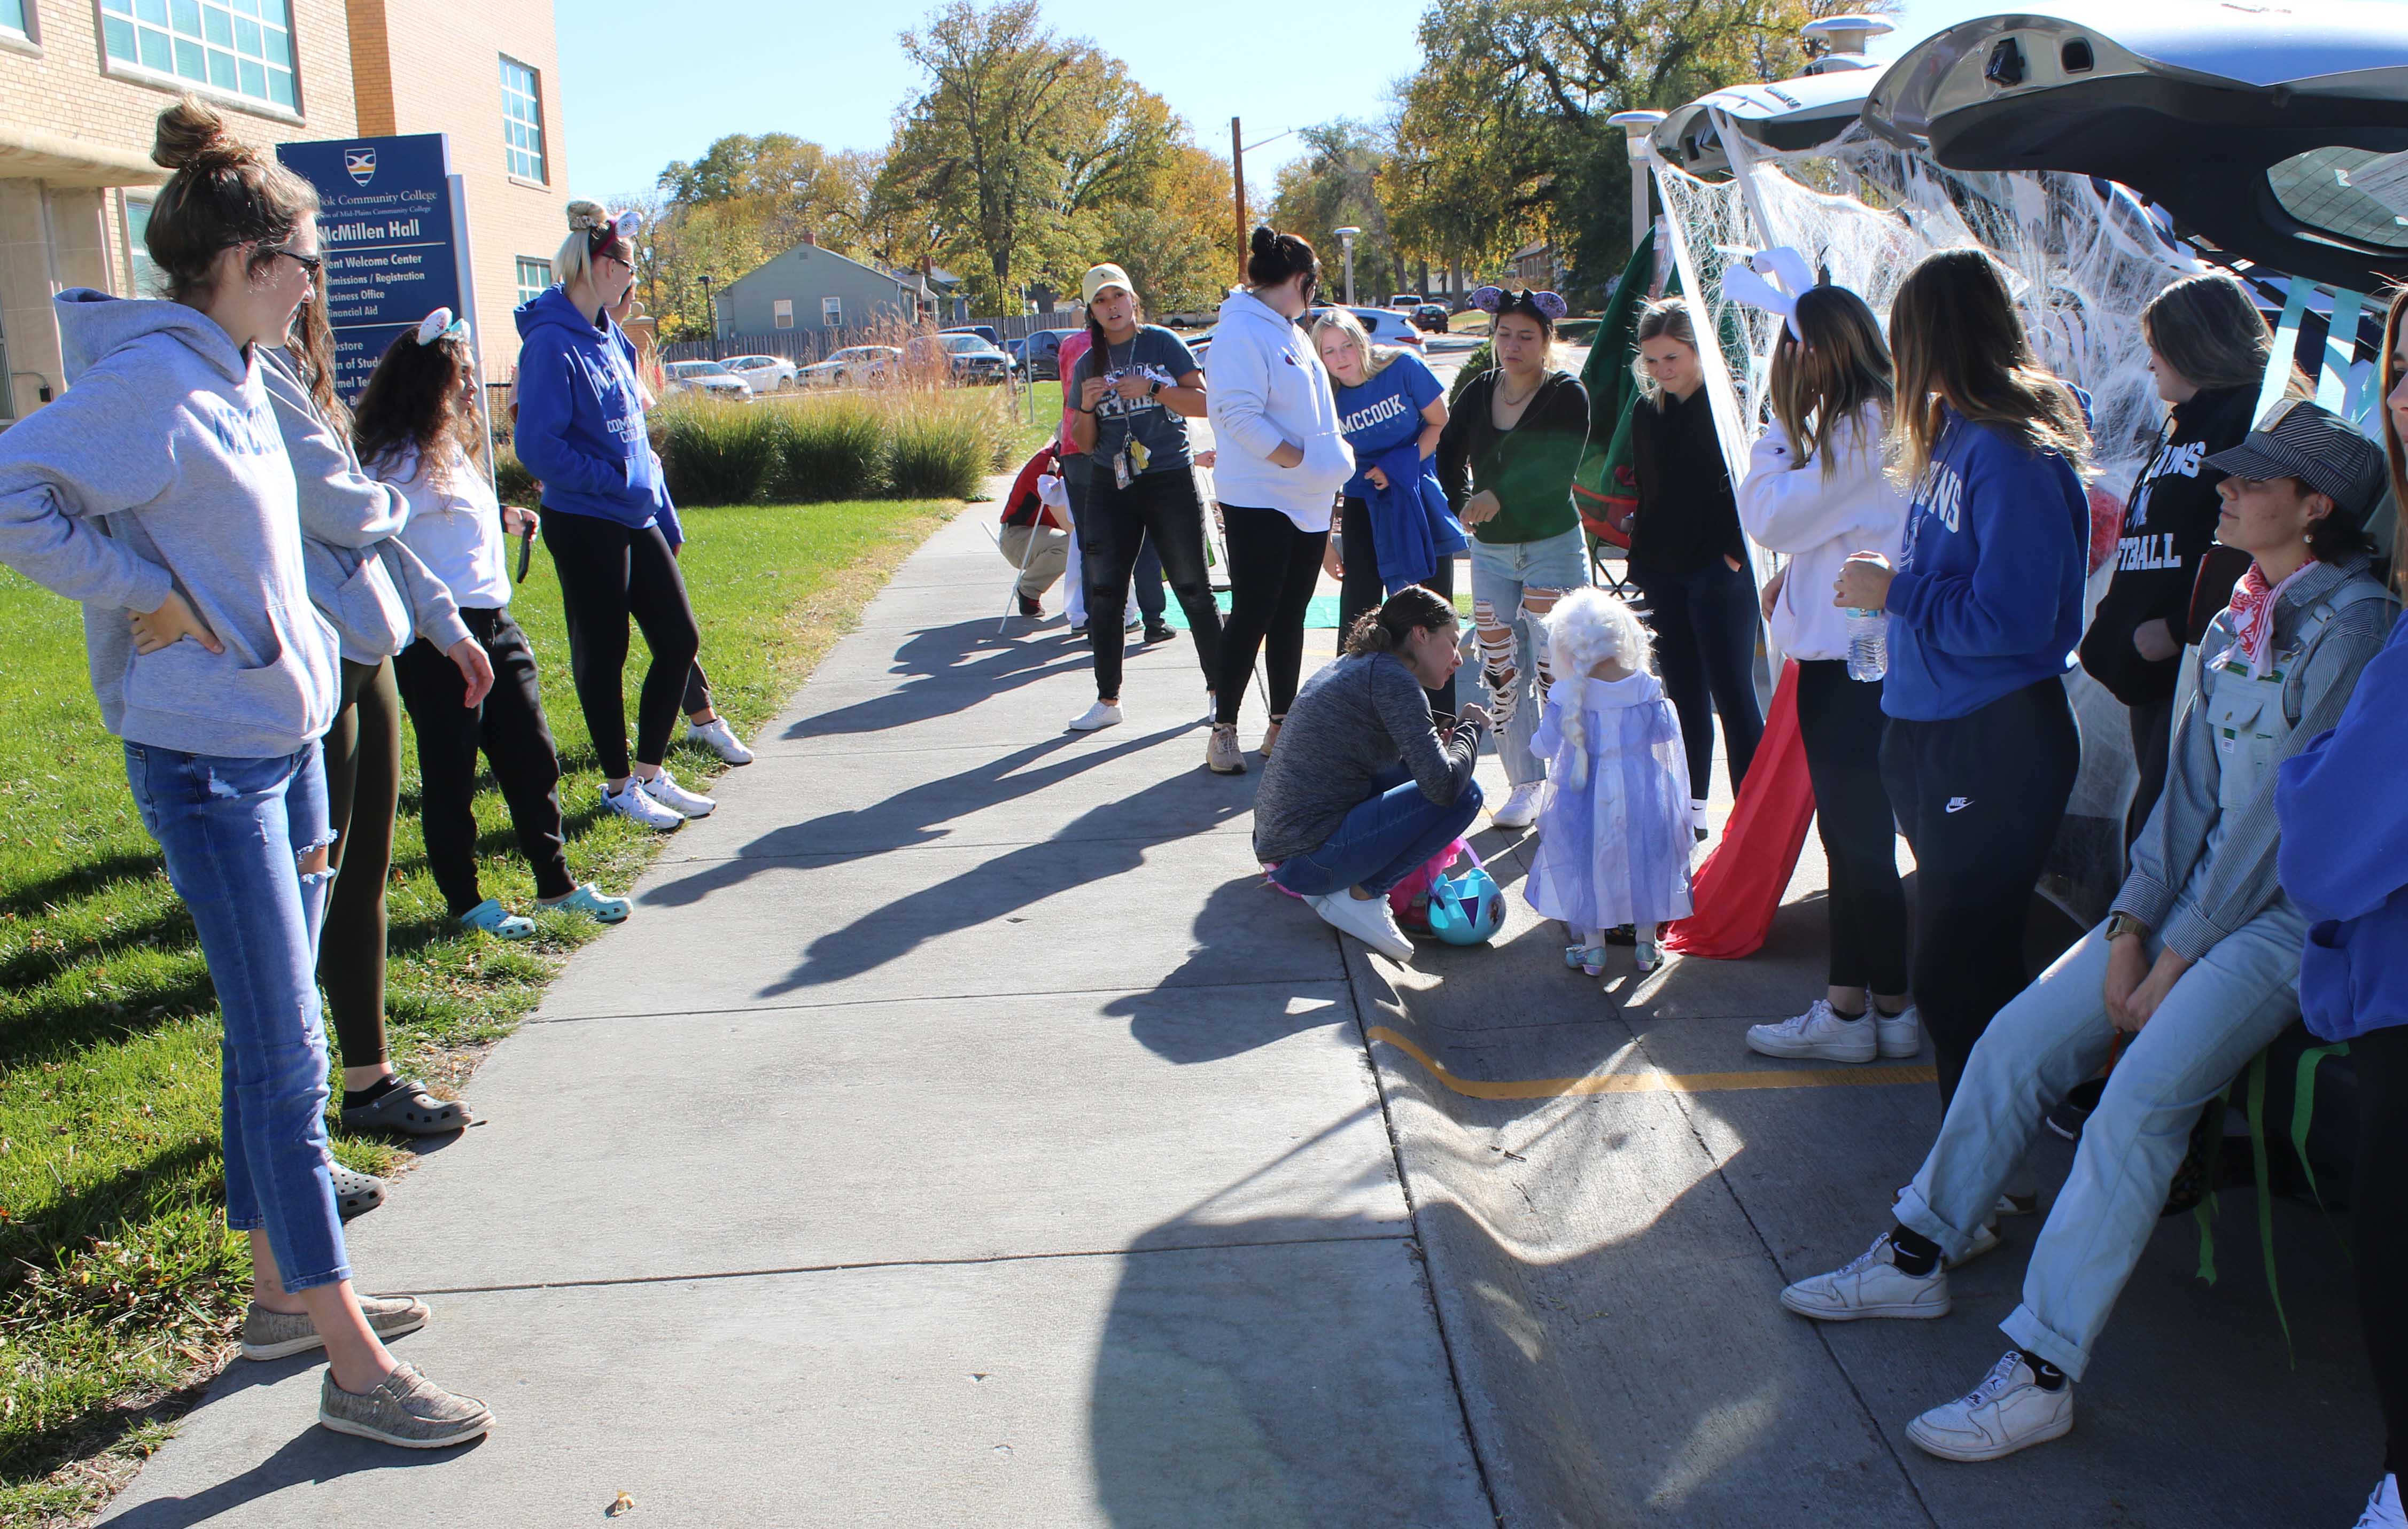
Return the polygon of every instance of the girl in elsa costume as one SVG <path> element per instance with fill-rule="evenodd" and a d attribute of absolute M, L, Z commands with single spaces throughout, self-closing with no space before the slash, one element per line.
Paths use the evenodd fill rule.
<path fill-rule="evenodd" d="M 1626 603 L 1597 588 L 1584 588 L 1568 594 L 1545 621 L 1555 675 L 1532 749 L 1548 763 L 1546 792 L 1540 814 L 1541 840 L 1525 893 L 1536 911 L 1566 922 L 1572 936 L 1565 963 L 1595 977 L 1605 970 L 1604 931 L 1619 924 L 1636 925 L 1638 968 L 1650 973 L 1661 965 L 1660 925 L 1691 913 L 1689 777 L 1678 717 L 1653 672 L 1647 631 Z"/>

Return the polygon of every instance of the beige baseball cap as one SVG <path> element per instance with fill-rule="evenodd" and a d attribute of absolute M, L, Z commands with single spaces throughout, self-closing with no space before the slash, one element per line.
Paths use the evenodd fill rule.
<path fill-rule="evenodd" d="M 1106 288 L 1117 288 L 1135 295 L 1134 286 L 1125 270 L 1119 264 L 1107 263 L 1095 265 L 1086 272 L 1082 281 L 1082 301 L 1092 304 Z"/>

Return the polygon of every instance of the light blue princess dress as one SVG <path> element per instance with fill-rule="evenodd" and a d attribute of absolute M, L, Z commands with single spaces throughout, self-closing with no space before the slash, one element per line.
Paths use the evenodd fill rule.
<path fill-rule="evenodd" d="M 1547 785 L 1539 819 L 1540 845 L 1524 892 L 1534 909 L 1583 932 L 1633 923 L 1641 931 L 1691 913 L 1690 863 L 1694 843 L 1689 813 L 1690 786 L 1677 715 L 1655 676 L 1638 673 L 1619 679 L 1559 679 L 1551 687 L 1532 749 L 1547 762 Z"/>

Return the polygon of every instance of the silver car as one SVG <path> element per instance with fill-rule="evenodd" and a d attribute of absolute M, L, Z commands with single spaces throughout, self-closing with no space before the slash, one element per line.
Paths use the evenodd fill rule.
<path fill-rule="evenodd" d="M 795 363 L 782 357 L 764 353 L 729 358 L 721 363 L 725 369 L 744 380 L 755 393 L 790 391 L 797 386 L 797 368 Z"/>
<path fill-rule="evenodd" d="M 719 362 L 698 360 L 669 363 L 666 368 L 666 393 L 670 396 L 692 394 L 736 401 L 749 400 L 754 394 L 752 386 Z"/>
<path fill-rule="evenodd" d="M 872 345 L 844 348 L 834 352 L 825 360 L 799 369 L 797 379 L 806 389 L 859 385 L 880 375 L 899 352 L 896 347 Z"/>

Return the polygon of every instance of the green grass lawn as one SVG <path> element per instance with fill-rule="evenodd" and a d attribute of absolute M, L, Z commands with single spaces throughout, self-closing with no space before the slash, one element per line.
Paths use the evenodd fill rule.
<path fill-rule="evenodd" d="M 1062 383 L 1058 380 L 1040 380 L 1031 384 L 1028 391 L 1033 402 L 1034 421 L 1019 421 L 1013 439 L 1018 443 L 1009 470 L 1015 472 L 1025 460 L 1053 437 L 1058 426 L 1062 408 Z"/>
<path fill-rule="evenodd" d="M 219 1140 L 219 1022 L 194 932 L 126 793 L 120 744 L 101 730 L 88 687 L 78 608 L 0 569 L 0 1524 L 65 1523 L 88 1512 L 167 1431 L 163 1421 L 225 1361 L 250 1273 L 244 1240 L 224 1229 Z M 718 703 L 742 735 L 764 722 L 853 621 L 889 571 L 953 507 L 893 501 L 691 509 L 684 563 Z M 444 1088 L 529 1011 L 568 951 L 600 932 L 565 918 L 547 918 L 538 937 L 516 946 L 455 931 L 426 871 L 417 822 L 414 747 L 407 737 L 391 905 L 389 1018 L 396 1065 Z M 557 586 L 541 552 L 512 609 L 538 652 L 547 710 L 562 750 L 573 871 L 613 891 L 625 889 L 659 841 L 597 807 L 598 775 L 570 687 Z M 489 784 L 477 802 L 486 890 L 523 910 L 534 897 L 498 793 Z M 337 1154 L 365 1171 L 392 1171 L 408 1156 L 383 1142 L 337 1136 Z M 715 759 L 681 744 L 676 767 L 688 778 L 714 774 Z"/>

